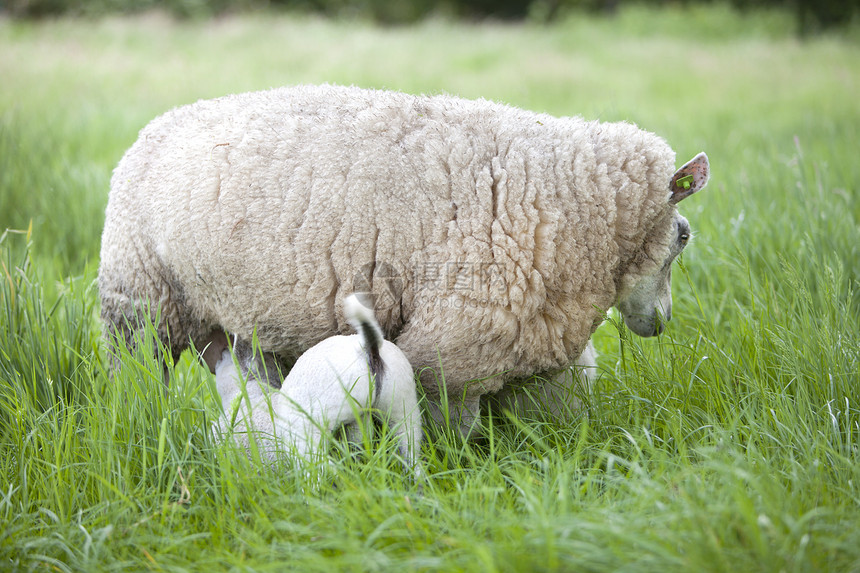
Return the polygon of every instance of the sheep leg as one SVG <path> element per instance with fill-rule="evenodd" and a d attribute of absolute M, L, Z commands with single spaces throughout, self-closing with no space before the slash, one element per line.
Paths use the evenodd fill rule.
<path fill-rule="evenodd" d="M 361 412 L 357 420 L 347 424 L 344 427 L 347 441 L 351 448 L 357 448 L 363 446 L 365 433 L 372 431 L 372 415 L 368 412 Z"/>
<path fill-rule="evenodd" d="M 572 366 L 562 371 L 557 377 L 563 375 L 563 379 L 558 381 L 562 383 L 567 383 L 568 390 L 567 395 L 576 400 L 576 405 L 570 404 L 578 409 L 582 406 L 581 401 L 575 395 L 590 395 L 593 390 L 593 386 L 598 374 L 597 357 L 598 355 L 590 338 L 587 344 L 581 355 L 577 358 Z"/>
<path fill-rule="evenodd" d="M 490 407 L 507 408 L 520 415 L 548 412 L 554 417 L 564 418 L 581 410 L 583 406 L 580 396 L 589 395 L 592 390 L 593 382 L 597 375 L 596 351 L 590 340 L 582 353 L 572 365 L 560 371 L 547 379 L 538 380 L 528 386 L 509 384 L 499 392 L 487 397 Z"/>
<path fill-rule="evenodd" d="M 423 471 L 418 461 L 420 453 L 421 442 L 423 437 L 421 422 L 421 412 L 416 403 L 407 404 L 404 400 L 399 407 L 395 407 L 391 413 L 391 421 L 398 439 L 398 448 L 403 461 L 405 470 L 412 473 L 415 480 L 420 480 L 423 476 Z"/>
<path fill-rule="evenodd" d="M 283 362 L 274 353 L 262 351 L 259 347 L 255 348 L 250 341 L 236 336 L 233 343 L 233 350 L 235 354 L 243 376 L 259 381 L 274 389 L 279 389 L 288 370 Z"/>
<path fill-rule="evenodd" d="M 195 317 L 186 303 L 184 290 L 172 271 L 153 253 L 151 242 L 125 227 L 130 223 L 119 216 L 108 216 L 103 235 L 102 253 L 99 271 L 99 292 L 101 304 L 101 317 L 105 324 L 105 336 L 111 342 L 126 347 L 131 353 L 143 343 L 147 335 L 155 334 L 164 353 L 159 348 L 155 349 L 155 358 L 164 364 L 167 352 L 176 361 L 192 339 L 204 335 L 209 329 Z M 119 356 L 114 349 L 113 368 L 119 367 Z"/>
<path fill-rule="evenodd" d="M 592 392 L 594 381 L 597 377 L 597 353 L 590 338 L 580 357 L 575 360 L 574 364 L 558 373 L 549 381 L 544 383 L 542 390 L 548 410 L 555 416 L 562 416 L 582 410 L 583 404 L 580 396 L 589 396 Z"/>
<path fill-rule="evenodd" d="M 480 396 L 457 399 L 447 399 L 443 397 L 427 400 L 428 411 L 435 422 L 441 427 L 454 426 L 464 440 L 469 439 L 473 431 L 480 426 Z"/>
<path fill-rule="evenodd" d="M 301 405 L 292 404 L 284 408 L 278 408 L 275 412 L 275 421 L 277 438 L 285 443 L 289 449 L 290 453 L 294 454 L 298 463 L 303 466 L 316 460 L 320 452 L 325 451 L 324 436 L 325 427 L 320 420 L 315 420 L 307 411 L 303 411 Z"/>

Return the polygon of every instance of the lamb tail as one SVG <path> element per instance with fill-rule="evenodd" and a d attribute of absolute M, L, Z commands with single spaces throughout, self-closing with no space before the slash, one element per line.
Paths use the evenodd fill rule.
<path fill-rule="evenodd" d="M 350 294 L 344 301 L 344 312 L 347 320 L 359 335 L 362 346 L 365 350 L 370 371 L 375 380 L 374 394 L 378 397 L 381 387 L 385 366 L 379 353 L 384 340 L 383 333 L 375 317 L 373 310 L 362 304 L 357 294 Z"/>

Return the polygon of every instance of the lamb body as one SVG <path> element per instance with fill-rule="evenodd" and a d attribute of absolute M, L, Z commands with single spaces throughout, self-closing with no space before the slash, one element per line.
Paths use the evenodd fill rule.
<path fill-rule="evenodd" d="M 606 123 L 534 113 L 483 100 L 472 101 L 446 96 L 418 97 L 400 93 L 331 86 L 302 86 L 223 97 L 178 108 L 152 121 L 121 160 L 113 176 L 103 238 L 99 279 L 103 316 L 111 330 L 131 340 L 134 313 L 161 308 L 160 337 L 176 355 L 192 341 L 199 350 L 222 329 L 249 341 L 255 328 L 262 348 L 287 362 L 325 338 L 349 329 L 341 309 L 343 298 L 353 290 L 369 290 L 375 296 L 378 320 L 387 338 L 395 340 L 418 372 L 431 404 L 438 404 L 443 374 L 448 395 L 474 405 L 481 395 L 499 390 L 510 379 L 566 368 L 580 356 L 607 309 L 625 300 L 643 279 L 661 269 L 677 238 L 676 210 L 668 187 L 674 171 L 674 152 L 661 138 L 627 123 Z"/>
<path fill-rule="evenodd" d="M 351 295 L 344 300 L 344 311 L 348 321 L 359 334 L 333 336 L 325 339 L 301 355 L 278 390 L 273 390 L 265 381 L 254 377 L 243 379 L 242 372 L 250 369 L 254 349 L 244 341 L 237 341 L 232 351 L 224 345 L 215 367 L 216 385 L 225 414 L 221 422 L 222 430 L 231 432 L 241 445 L 248 447 L 248 431 L 255 431 L 265 459 L 274 460 L 279 449 L 297 454 L 303 461 L 321 452 L 329 432 L 341 426 L 357 424 L 356 414 L 366 417 L 371 410 L 389 420 L 399 438 L 399 448 L 406 468 L 419 478 L 422 473 L 417 462 L 422 437 L 421 420 L 412 367 L 403 352 L 392 343 L 385 340 L 372 312 Z"/>

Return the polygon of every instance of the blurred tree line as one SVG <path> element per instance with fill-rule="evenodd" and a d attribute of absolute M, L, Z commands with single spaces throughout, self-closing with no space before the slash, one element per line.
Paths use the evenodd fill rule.
<path fill-rule="evenodd" d="M 575 11 L 613 14 L 624 0 L 0 0 L 0 13 L 7 12 L 14 17 L 35 18 L 60 15 L 94 16 L 111 13 L 131 13 L 157 9 L 165 10 L 179 17 L 200 18 L 264 8 L 284 9 L 317 13 L 333 17 L 356 17 L 368 19 L 384 24 L 403 24 L 416 22 L 434 14 L 451 18 L 475 20 L 487 18 L 513 20 L 528 18 L 551 21 Z M 796 17 L 799 34 L 804 35 L 851 24 L 860 14 L 860 0 L 723 0 L 740 10 L 763 8 L 779 8 L 793 11 Z M 706 3 L 712 0 L 632 0 L 644 4 L 654 5 Z"/>

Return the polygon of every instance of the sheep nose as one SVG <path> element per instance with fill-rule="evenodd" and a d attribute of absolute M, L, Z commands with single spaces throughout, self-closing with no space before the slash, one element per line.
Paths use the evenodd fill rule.
<path fill-rule="evenodd" d="M 652 336 L 657 336 L 661 334 L 665 329 L 667 324 L 671 319 L 671 309 L 669 309 L 664 313 L 656 311 L 654 317 L 654 331 Z"/>

